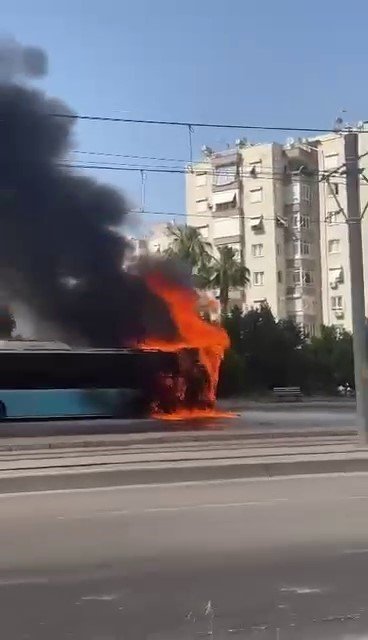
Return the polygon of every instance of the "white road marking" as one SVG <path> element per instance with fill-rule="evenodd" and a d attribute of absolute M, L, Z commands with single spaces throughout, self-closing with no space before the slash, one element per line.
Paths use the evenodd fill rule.
<path fill-rule="evenodd" d="M 360 548 L 355 549 L 348 549 L 344 550 L 343 554 L 368 554 L 368 548 Z"/>
<path fill-rule="evenodd" d="M 196 510 L 209 509 L 234 508 L 245 507 L 264 506 L 268 507 L 275 506 L 281 502 L 288 502 L 288 498 L 276 498 L 270 501 L 251 501 L 243 502 L 221 503 L 202 503 L 190 505 L 154 507 L 150 507 L 139 509 L 103 511 L 97 511 L 80 515 L 60 515 L 55 518 L 58 520 L 83 520 L 96 518 L 105 518 L 145 514 L 168 512 L 175 512 Z"/>
<path fill-rule="evenodd" d="M 90 595 L 82 596 L 81 599 L 83 601 L 112 601 L 118 598 L 118 594 L 103 594 L 99 595 Z"/>
<path fill-rule="evenodd" d="M 142 510 L 143 513 L 168 512 L 173 511 L 182 511 L 203 509 L 234 508 L 239 507 L 268 506 L 276 506 L 277 503 L 282 502 L 287 502 L 288 498 L 277 498 L 270 501 L 249 501 L 243 502 L 221 503 L 206 503 L 191 505 L 187 505 L 168 507 L 157 507 L 147 508 Z"/>
<path fill-rule="evenodd" d="M 17 586 L 31 584 L 49 584 L 50 581 L 49 578 L 43 577 L 38 577 L 24 577 L 2 578 L 0 576 L 0 587 L 11 586 Z"/>
<path fill-rule="evenodd" d="M 317 588 L 305 586 L 290 586 L 286 587 L 287 586 L 279 588 L 281 592 L 286 592 L 300 594 L 314 594 L 321 593 L 322 589 L 321 588 Z"/>

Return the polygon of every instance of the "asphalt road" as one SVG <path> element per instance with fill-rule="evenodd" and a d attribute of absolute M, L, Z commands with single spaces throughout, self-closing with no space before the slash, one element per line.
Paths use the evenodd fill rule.
<path fill-rule="evenodd" d="M 355 475 L 152 486 L 0 496 L 0 613 L 2 636 L 5 640 L 35 639 L 121 640 L 188 640 L 204 637 L 266 640 L 271 639 L 355 639 L 368 637 L 368 475 Z"/>
<path fill-rule="evenodd" d="M 271 405 L 267 410 L 263 408 L 259 409 L 255 408 L 249 409 L 242 411 L 239 419 L 234 422 L 233 428 L 237 429 L 242 428 L 254 428 L 263 427 L 288 428 L 293 427 L 297 428 L 314 427 L 338 428 L 341 427 L 355 427 L 356 423 L 356 412 L 354 407 L 350 408 L 345 408 L 338 405 L 331 404 L 331 408 L 315 408 L 304 405 L 289 406 L 286 408 L 281 408 Z"/>
<path fill-rule="evenodd" d="M 356 427 L 356 415 L 354 406 L 343 406 L 332 403 L 328 407 L 316 408 L 307 404 L 285 406 L 274 404 L 254 406 L 245 410 L 236 411 L 234 418 L 207 419 L 177 422 L 155 420 L 151 419 L 141 420 L 129 420 L 101 419 L 34 421 L 19 422 L 5 421 L 0 423 L 0 436 L 30 436 L 72 434 L 126 433 L 157 431 L 216 429 L 224 429 L 232 431 L 247 431 L 254 430 L 261 431 L 298 429 L 299 430 L 314 428 L 330 430 L 336 430 Z"/>

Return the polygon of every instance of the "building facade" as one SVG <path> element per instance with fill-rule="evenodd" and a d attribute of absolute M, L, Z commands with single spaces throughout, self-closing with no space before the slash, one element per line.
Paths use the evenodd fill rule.
<path fill-rule="evenodd" d="M 204 160 L 191 167 L 187 174 L 186 189 L 187 211 L 187 223 L 199 228 L 204 237 L 216 248 L 225 245 L 231 245 L 251 273 L 251 283 L 243 290 L 231 292 L 231 302 L 247 310 L 268 303 L 276 317 L 293 319 L 313 336 L 322 321 L 320 243 L 319 215 L 320 199 L 316 175 L 318 168 L 318 152 L 315 146 L 305 143 L 282 145 L 275 143 L 270 144 L 250 145 L 240 141 L 236 147 L 219 153 L 206 152 Z"/>
<path fill-rule="evenodd" d="M 322 315 L 324 324 L 336 325 L 352 331 L 351 286 L 351 278 L 349 260 L 348 226 L 346 223 L 344 214 L 347 210 L 346 188 L 344 175 L 337 172 L 331 176 L 329 183 L 325 181 L 320 182 L 320 203 L 321 217 L 320 232 L 321 242 L 320 246 L 321 258 L 322 288 Z M 344 138 L 342 134 L 331 134 L 318 139 L 319 168 L 321 173 L 330 173 L 342 166 L 345 161 Z M 362 219 L 362 232 L 364 279 L 368 284 L 368 215 Z M 359 135 L 359 155 L 363 156 L 360 161 L 360 168 L 367 173 L 368 163 L 368 157 L 363 155 L 368 152 L 368 137 L 363 124 L 362 131 Z M 361 207 L 362 212 L 368 201 L 368 185 L 361 181 L 360 193 Z M 368 315 L 368 296 L 366 296 L 366 315 Z"/>

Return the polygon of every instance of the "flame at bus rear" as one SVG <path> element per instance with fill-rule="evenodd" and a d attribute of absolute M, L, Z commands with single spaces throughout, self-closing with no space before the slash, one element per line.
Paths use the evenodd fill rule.
<path fill-rule="evenodd" d="M 198 350 L 199 358 L 208 375 L 208 384 L 206 388 L 206 409 L 192 408 L 177 408 L 174 412 L 161 416 L 170 419 L 183 419 L 202 416 L 209 417 L 214 416 L 219 417 L 227 415 L 214 409 L 220 366 L 225 350 L 229 345 L 229 338 L 225 330 L 220 326 L 208 323 L 199 316 L 197 309 L 198 297 L 196 291 L 170 283 L 160 272 L 146 276 L 145 280 L 150 290 L 164 301 L 169 309 L 171 317 L 176 327 L 178 338 L 173 341 L 151 338 L 146 339 L 140 346 L 147 349 L 157 349 L 165 351 L 178 351 L 190 348 Z"/>

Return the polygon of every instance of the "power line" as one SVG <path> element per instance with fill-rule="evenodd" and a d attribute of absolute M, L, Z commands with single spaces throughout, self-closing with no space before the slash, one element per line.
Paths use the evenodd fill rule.
<path fill-rule="evenodd" d="M 119 123 L 155 125 L 166 126 L 174 126 L 190 128 L 205 128 L 243 130 L 268 131 L 295 132 L 322 133 L 342 133 L 332 128 L 322 128 L 294 126 L 257 125 L 226 123 L 182 121 L 176 120 L 164 120 L 129 118 L 95 115 L 76 114 L 66 113 L 51 113 L 49 116 L 67 119 L 86 121 L 93 121 Z M 368 133 L 368 131 L 357 129 L 349 129 L 349 132 Z"/>
<path fill-rule="evenodd" d="M 129 214 L 152 215 L 191 218 L 214 219 L 211 214 L 201 213 L 189 213 L 179 212 L 161 211 L 134 209 L 128 211 Z M 257 218 L 261 218 L 265 221 L 271 221 L 280 223 L 280 219 L 285 220 L 284 216 L 265 216 L 261 215 L 247 216 L 241 216 L 238 214 L 233 215 L 223 215 L 228 220 L 237 220 L 241 219 L 253 221 Z M 331 223 L 326 219 L 313 219 L 312 217 L 309 221 L 310 224 L 326 224 L 332 227 L 338 226 L 342 224 L 346 224 L 345 220 Z M 304 227 L 295 227 L 287 225 L 289 229 L 292 229 L 296 232 Z"/>
<path fill-rule="evenodd" d="M 81 150 L 77 150 L 77 149 L 72 152 L 76 154 L 86 155 L 110 157 L 117 157 L 129 159 L 137 159 L 158 161 L 167 162 L 172 162 L 189 163 L 189 159 L 169 158 L 165 157 L 147 156 L 127 154 L 115 153 L 104 152 Z"/>
<path fill-rule="evenodd" d="M 65 168 L 80 169 L 91 169 L 96 170 L 145 172 L 149 173 L 168 174 L 190 175 L 192 173 L 189 169 L 181 167 L 172 167 L 118 163 L 102 164 L 91 162 L 87 163 L 70 163 L 66 162 L 58 163 L 58 166 Z M 256 183 L 257 180 L 275 180 L 284 181 L 285 177 L 297 174 L 288 174 L 281 171 L 279 172 L 272 172 L 268 175 L 257 175 L 253 177 L 246 173 L 241 173 L 236 179 L 248 178 Z M 213 170 L 200 172 L 213 177 L 216 176 L 228 176 L 228 173 L 214 172 Z M 315 178 L 314 182 L 319 184 L 320 180 L 319 175 L 324 176 L 323 171 L 321 174 L 317 173 L 307 176 L 302 176 L 308 178 L 311 183 L 311 178 Z M 343 178 L 339 180 L 334 180 L 334 184 L 345 185 L 347 181 Z M 361 186 L 368 187 L 368 185 L 365 181 L 361 181 Z M 229 182 L 229 188 L 232 189 L 231 185 Z"/>

